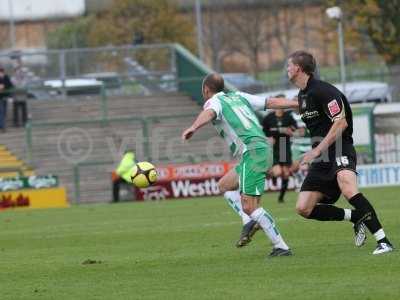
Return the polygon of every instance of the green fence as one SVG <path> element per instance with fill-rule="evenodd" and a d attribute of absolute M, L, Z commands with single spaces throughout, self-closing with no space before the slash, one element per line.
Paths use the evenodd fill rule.
<path fill-rule="evenodd" d="M 175 53 L 176 61 L 175 65 L 176 67 L 176 74 L 178 85 L 178 91 L 185 93 L 191 96 L 191 98 L 201 105 L 202 101 L 202 93 L 201 89 L 204 76 L 214 71 L 207 66 L 200 60 L 185 48 L 178 44 L 174 44 Z M 227 90 L 236 90 L 236 88 L 230 84 L 226 83 L 225 86 Z"/>
<path fill-rule="evenodd" d="M 375 146 L 375 141 L 374 139 L 375 129 L 373 111 L 376 104 L 368 103 L 370 104 L 352 105 L 353 121 L 353 126 L 354 130 L 357 134 L 354 137 L 355 143 L 355 147 L 357 151 L 357 159 L 358 163 L 362 164 L 369 163 L 376 163 Z"/>
<path fill-rule="evenodd" d="M 207 74 L 213 71 L 204 64 L 185 48 L 178 44 L 175 44 L 176 66 L 176 71 L 178 83 L 178 89 L 180 92 L 184 92 L 190 95 L 199 105 L 202 101 L 201 85 L 203 77 Z M 193 78 L 192 80 L 184 82 L 182 79 Z"/>

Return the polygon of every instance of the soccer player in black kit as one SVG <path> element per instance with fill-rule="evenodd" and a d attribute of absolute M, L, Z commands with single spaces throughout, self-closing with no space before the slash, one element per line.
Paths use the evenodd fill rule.
<path fill-rule="evenodd" d="M 341 221 L 345 220 L 353 222 L 356 246 L 362 246 L 366 238 L 366 227 L 377 240 L 377 246 L 372 254 L 381 254 L 393 251 L 393 247 L 384 232 L 376 212 L 373 207 L 363 194 L 358 191 L 356 173 L 356 154 L 353 144 L 352 134 L 353 130 L 352 112 L 346 97 L 336 88 L 330 84 L 313 77 L 316 66 L 315 58 L 309 53 L 304 51 L 297 51 L 289 56 L 287 70 L 289 80 L 301 90 L 298 95 L 299 111 L 311 135 L 312 141 L 312 149 L 303 156 L 302 164 L 310 164 L 309 171 L 302 185 L 296 206 L 297 213 L 306 218 L 322 221 Z M 342 193 L 354 209 L 343 209 L 334 205 Z"/>
<path fill-rule="evenodd" d="M 273 112 L 269 113 L 262 121 L 263 130 L 267 137 L 272 138 L 273 150 L 273 165 L 271 169 L 271 175 L 274 177 L 281 177 L 281 187 L 278 199 L 280 203 L 284 202 L 284 196 L 287 189 L 290 173 L 290 168 L 292 164 L 291 142 L 290 138 L 294 133 L 297 128 L 297 122 L 293 117 L 291 111 L 285 111 L 282 109 L 278 109 Z M 280 98 L 278 94 L 277 98 Z"/>

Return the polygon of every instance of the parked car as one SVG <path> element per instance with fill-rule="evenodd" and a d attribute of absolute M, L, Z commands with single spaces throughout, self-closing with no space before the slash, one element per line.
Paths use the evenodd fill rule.
<path fill-rule="evenodd" d="M 67 95 L 88 95 L 99 94 L 101 87 L 103 83 L 95 79 L 81 78 L 74 79 L 66 79 L 64 82 L 64 87 L 65 85 Z M 63 81 L 58 79 L 56 80 L 48 80 L 44 82 L 44 87 L 55 89 L 59 93 L 61 92 L 63 85 Z"/>
<path fill-rule="evenodd" d="M 122 82 L 121 78 L 118 73 L 114 72 L 102 72 L 100 73 L 91 73 L 85 74 L 82 76 L 86 79 L 95 79 L 95 80 L 103 82 L 105 86 L 105 88 L 110 89 L 118 89 L 122 87 Z"/>

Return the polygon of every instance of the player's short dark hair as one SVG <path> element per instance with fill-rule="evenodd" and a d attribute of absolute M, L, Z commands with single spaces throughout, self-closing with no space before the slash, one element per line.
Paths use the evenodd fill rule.
<path fill-rule="evenodd" d="M 311 53 L 301 50 L 300 50 L 293 52 L 289 57 L 292 61 L 292 63 L 297 65 L 301 68 L 303 72 L 309 75 L 313 75 L 315 71 L 316 67 L 316 63 L 315 59 Z"/>
<path fill-rule="evenodd" d="M 213 92 L 216 93 L 220 92 L 224 90 L 224 81 L 223 77 L 219 74 L 215 73 L 211 73 L 206 76 L 205 77 L 203 81 L 203 87 L 206 86 Z"/>

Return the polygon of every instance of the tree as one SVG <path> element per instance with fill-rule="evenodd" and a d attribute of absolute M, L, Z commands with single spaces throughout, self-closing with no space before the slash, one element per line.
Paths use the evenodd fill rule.
<path fill-rule="evenodd" d="M 89 46 L 88 37 L 88 33 L 94 21 L 93 17 L 89 16 L 65 23 L 49 33 L 46 41 L 48 49 L 61 49 L 84 48 Z M 77 76 L 84 70 L 84 66 L 87 65 L 87 58 L 74 51 L 66 57 L 66 67 L 65 71 L 67 76 Z M 49 56 L 50 64 L 56 66 L 59 64 L 59 60 L 58 56 Z"/>
<path fill-rule="evenodd" d="M 400 10 L 400 0 L 353 0 L 351 1 L 326 1 L 330 5 L 340 5 L 344 12 L 346 17 L 349 21 L 348 30 L 352 31 L 353 37 L 355 31 L 360 32 L 365 32 L 369 37 L 377 52 L 383 59 L 386 63 L 391 74 L 393 87 L 397 89 L 396 94 L 399 90 L 398 85 L 400 78 L 400 19 L 398 15 Z"/>
<path fill-rule="evenodd" d="M 119 45 L 133 44 L 135 42 L 154 43 L 175 42 L 180 43 L 192 50 L 194 49 L 194 29 L 193 24 L 178 12 L 178 8 L 173 2 L 166 0 L 155 0 L 151 1 L 143 0 L 115 0 L 110 8 L 106 11 L 101 13 L 97 16 L 89 33 L 89 41 L 92 46 Z"/>
<path fill-rule="evenodd" d="M 240 11 L 232 10 L 225 13 L 231 32 L 230 48 L 248 57 L 251 65 L 251 72 L 257 76 L 261 69 L 260 59 L 260 55 L 265 49 L 268 41 L 270 37 L 266 31 L 266 22 L 269 16 L 268 10 L 264 9 L 255 9 L 251 0 L 246 0 L 242 2 L 243 7 Z"/>
<path fill-rule="evenodd" d="M 51 49 L 58 49 L 81 48 L 86 47 L 89 45 L 87 36 L 90 28 L 93 23 L 93 17 L 84 17 L 74 21 L 66 23 L 62 25 L 55 30 L 49 33 L 47 40 L 47 47 Z"/>
<path fill-rule="evenodd" d="M 359 0 L 355 1 L 349 1 L 348 5 L 352 5 L 351 11 L 355 13 L 355 21 L 367 31 L 377 51 L 383 58 L 388 65 L 395 65 L 400 64 L 400 20 L 399 16 L 400 8 L 400 1 L 396 0 Z"/>
<path fill-rule="evenodd" d="M 291 49 L 291 44 L 299 26 L 296 22 L 298 19 L 295 15 L 297 11 L 284 6 L 272 5 L 270 10 L 272 19 L 271 27 L 273 31 L 273 37 L 277 39 L 278 43 L 282 49 L 284 58 L 287 58 Z"/>
<path fill-rule="evenodd" d="M 355 0 L 349 1 L 327 0 L 327 5 L 339 5 L 344 12 L 347 23 L 346 26 L 347 34 L 357 38 L 357 34 L 367 34 L 375 47 L 377 52 L 381 55 L 385 62 L 390 65 L 400 64 L 400 18 L 397 17 L 400 10 L 400 0 Z"/>
<path fill-rule="evenodd" d="M 203 16 L 204 20 L 203 33 L 204 41 L 209 51 L 212 63 L 215 69 L 219 70 L 221 62 L 225 58 L 239 53 L 242 59 L 244 56 L 248 62 L 251 73 L 256 75 L 268 64 L 276 63 L 278 55 L 282 56 L 281 62 L 285 59 L 292 49 L 293 45 L 293 41 L 297 36 L 296 32 L 299 27 L 299 16 L 301 12 L 289 5 L 278 3 L 272 3 L 265 1 L 245 0 L 234 2 L 225 0 L 219 0 L 203 6 L 204 10 Z M 273 44 L 279 47 L 271 48 Z M 240 62 L 243 60 L 239 59 L 235 61 Z"/>
<path fill-rule="evenodd" d="M 224 58 L 234 53 L 234 51 L 229 47 L 232 33 L 229 24 L 226 19 L 223 13 L 218 10 L 213 9 L 208 7 L 209 8 L 204 9 L 203 16 L 204 23 L 203 28 L 203 42 L 205 45 L 211 61 L 211 65 L 214 70 L 221 72 L 222 70 L 222 62 Z M 223 8 L 223 2 L 221 5 Z"/>

